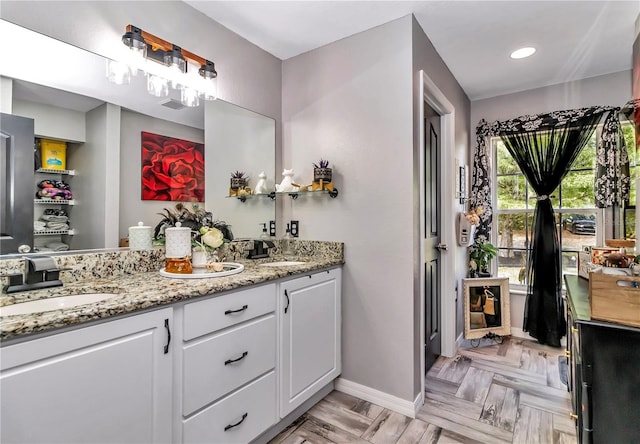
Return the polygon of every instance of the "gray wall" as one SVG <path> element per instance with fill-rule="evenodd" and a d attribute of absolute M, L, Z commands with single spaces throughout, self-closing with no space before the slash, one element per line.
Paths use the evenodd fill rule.
<path fill-rule="evenodd" d="M 497 120 L 506 120 L 528 114 L 533 114 L 599 105 L 623 106 L 631 97 L 631 71 L 629 70 L 551 86 L 475 101 L 471 105 L 471 123 L 473 134 L 479 121 L 483 118 L 489 122 Z"/>
<path fill-rule="evenodd" d="M 283 98 L 284 168 L 294 168 L 296 182 L 311 183 L 313 164 L 321 158 L 329 160 L 333 168 L 334 182 L 340 193 L 336 199 L 314 196 L 285 203 L 285 220 L 298 219 L 301 223 L 301 237 L 311 239 L 345 241 L 345 264 L 343 272 L 343 378 L 413 402 L 414 391 L 413 382 L 413 208 L 412 203 L 413 133 L 411 30 L 412 18 L 408 16 L 349 37 L 287 60 L 283 62 Z"/>
<path fill-rule="evenodd" d="M 422 148 L 420 138 L 420 111 L 423 101 L 420 95 L 420 85 L 423 81 L 416 75 L 421 69 L 433 81 L 455 108 L 455 157 L 460 165 L 467 164 L 469 133 L 470 101 L 455 78 L 444 63 L 421 27 L 414 17 L 413 22 L 413 46 L 414 114 L 413 138 L 414 142 L 414 159 Z M 416 327 L 414 331 L 414 360 L 419 363 L 420 351 L 423 341 L 419 333 L 420 303 L 420 295 L 419 266 L 419 246 L 422 238 L 419 228 L 419 215 L 417 210 L 414 215 L 414 239 L 412 243 L 414 252 L 414 323 Z M 450 249 L 447 254 L 454 254 L 455 268 L 452 274 L 458 284 L 467 272 L 466 248 L 450 245 Z M 456 331 L 456 337 L 462 333 L 463 327 L 463 299 L 455 294 L 442 294 L 443 298 L 457 298 L 456 309 L 457 314 Z M 441 183 L 443 188 L 455 184 L 455 163 L 450 171 L 442 171 Z M 464 211 L 465 207 L 456 202 L 453 214 L 442 214 L 442 224 L 455 224 L 456 212 Z M 414 365 L 414 394 L 419 393 L 422 374 L 422 370 L 419 365 Z M 418 197 L 419 175 L 419 167 L 418 162 L 414 160 L 414 170 L 413 174 L 414 198 Z M 415 205 L 419 204 L 416 199 Z"/>
<path fill-rule="evenodd" d="M 328 159 L 334 168 L 334 182 L 341 192 L 335 200 L 318 198 L 293 201 L 284 208 L 285 220 L 296 219 L 301 220 L 301 235 L 305 238 L 346 241 L 343 279 L 343 378 L 413 402 L 420 389 L 419 346 L 421 342 L 414 280 L 419 232 L 414 223 L 417 212 L 414 203 L 419 178 L 415 173 L 414 154 L 419 144 L 419 119 L 414 98 L 418 95 L 417 71 L 423 68 L 456 107 L 456 154 L 461 159 L 466 159 L 468 139 L 469 101 L 411 15 L 333 43 L 283 62 L 283 98 L 284 168 L 295 168 L 297 182 L 311 183 L 313 164 L 321 158 Z M 452 220 L 453 215 L 445 215 L 445 222 Z"/>

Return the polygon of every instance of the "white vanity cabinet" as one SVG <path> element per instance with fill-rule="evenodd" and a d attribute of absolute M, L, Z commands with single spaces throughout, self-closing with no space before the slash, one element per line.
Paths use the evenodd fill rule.
<path fill-rule="evenodd" d="M 171 424 L 173 345 L 169 342 L 173 327 L 172 308 L 166 308 L 10 345 L 0 348 L 0 441 L 8 443 L 142 443 L 171 442 Z"/>
<path fill-rule="evenodd" d="M 278 290 L 278 310 L 281 321 L 279 330 L 280 352 L 279 379 L 280 395 L 280 415 L 282 419 L 327 384 L 334 380 L 341 373 L 341 269 L 337 268 L 304 275 L 301 277 L 281 283 Z"/>
<path fill-rule="evenodd" d="M 267 284 L 185 304 L 181 311 L 182 337 L 176 377 L 177 409 L 180 422 L 175 438 L 175 442 L 190 443 L 248 443 L 277 422 L 276 361 L 277 351 L 276 284 Z"/>

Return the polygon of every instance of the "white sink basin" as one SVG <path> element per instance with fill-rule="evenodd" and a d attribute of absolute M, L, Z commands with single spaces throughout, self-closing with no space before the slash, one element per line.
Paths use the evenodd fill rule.
<path fill-rule="evenodd" d="M 81 305 L 89 304 L 106 300 L 120 295 L 116 293 L 89 293 L 87 294 L 82 294 L 56 297 L 21 303 L 0 307 L 0 316 L 7 316 L 50 311 L 69 308 Z"/>
<path fill-rule="evenodd" d="M 260 266 L 274 267 L 291 266 L 301 265 L 305 264 L 305 262 L 299 261 L 281 261 L 277 262 L 272 262 L 260 264 Z"/>

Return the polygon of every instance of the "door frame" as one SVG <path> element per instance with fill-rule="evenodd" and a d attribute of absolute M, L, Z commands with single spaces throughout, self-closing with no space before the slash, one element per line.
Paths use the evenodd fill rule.
<path fill-rule="evenodd" d="M 454 203 L 455 177 L 454 171 L 455 147 L 455 109 L 453 105 L 424 71 L 420 69 L 419 74 L 420 96 L 420 136 L 419 159 L 420 183 L 419 189 L 420 197 L 420 231 L 419 235 L 420 255 L 420 351 L 421 395 L 424 394 L 425 378 L 424 321 L 425 294 L 424 287 L 424 269 L 423 264 L 425 259 L 423 234 L 425 229 L 424 200 L 425 173 L 424 168 L 424 145 L 426 134 L 424 124 L 424 106 L 425 102 L 439 114 L 441 123 L 440 133 L 441 141 L 440 154 L 441 183 L 452 182 L 447 186 L 441 186 L 441 205 L 440 212 L 443 219 L 449 217 L 453 220 L 454 212 Z M 454 356 L 456 349 L 456 325 L 455 268 L 455 232 L 453 223 L 447 223 L 442 219 L 440 234 L 440 242 L 449 246 L 449 250 L 442 251 L 440 257 L 441 269 L 441 355 L 448 357 Z"/>

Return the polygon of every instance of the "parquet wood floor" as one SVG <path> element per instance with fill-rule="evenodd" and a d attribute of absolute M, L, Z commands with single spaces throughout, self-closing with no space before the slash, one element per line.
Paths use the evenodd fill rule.
<path fill-rule="evenodd" d="M 569 394 L 560 377 L 558 359 L 563 353 L 563 349 L 550 348 L 527 340 L 506 338 L 501 345 L 483 339 L 478 348 L 462 347 L 454 358 L 439 358 L 426 375 L 425 404 L 414 419 L 337 391 L 332 392 L 270 442 L 270 444 L 316 444 L 339 443 L 408 444 L 482 443 L 563 444 L 576 443 L 574 422 L 569 418 L 570 406 Z"/>

